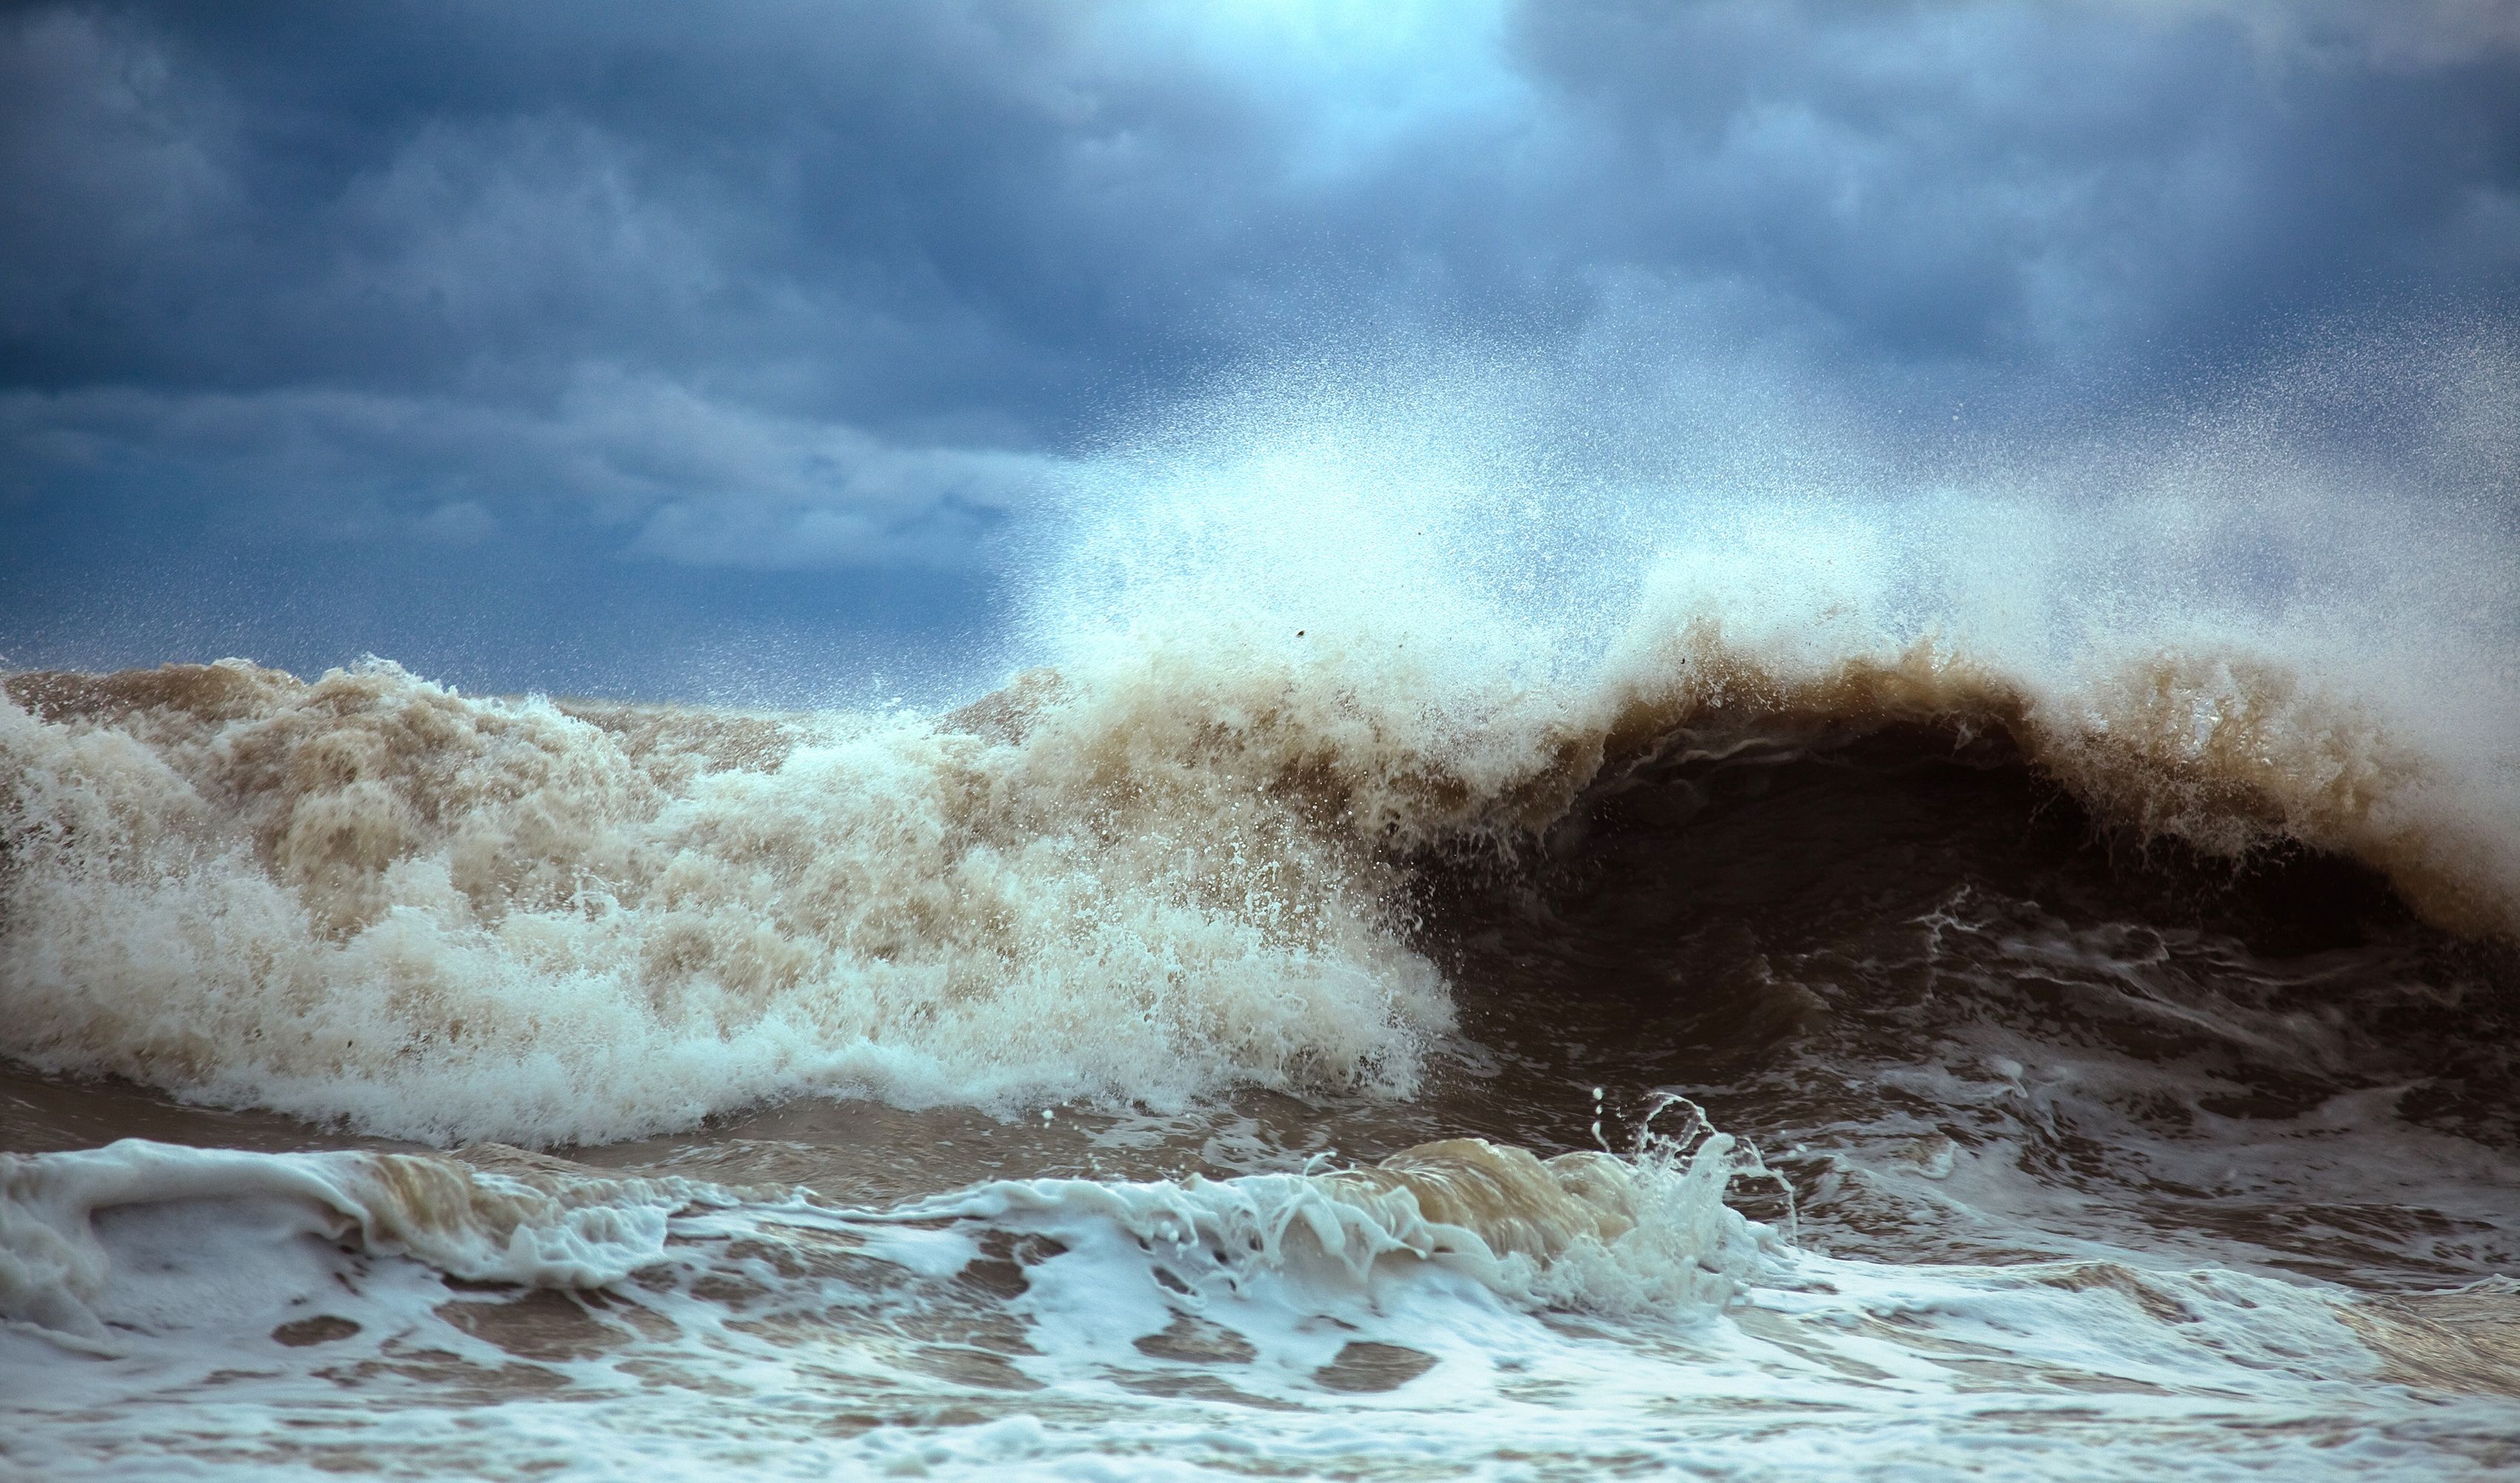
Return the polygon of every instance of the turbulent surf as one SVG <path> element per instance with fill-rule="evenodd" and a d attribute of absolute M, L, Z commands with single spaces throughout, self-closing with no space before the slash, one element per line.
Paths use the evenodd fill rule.
<path fill-rule="evenodd" d="M 1518 515 L 1541 475 L 1475 438 L 1433 455 L 1414 416 L 1297 419 L 1275 402 L 1209 419 L 1235 434 L 1102 466 L 1025 611 L 1020 664 L 955 703 L 841 711 L 465 695 L 379 659 L 306 680 L 236 660 L 112 674 L 18 671 L 0 689 L 0 1371 L 15 1417 L 0 1454 L 34 1474 L 397 1467 L 463 1474 L 937 1471 L 1579 1476 L 1660 1470 L 2148 1476 L 2182 1466 L 2485 1475 L 2520 1461 L 2520 797 L 2501 530 L 2430 565 L 2336 515 L 2226 497 L 2168 541 L 2160 492 L 2040 524 L 2037 500 L 1694 503 L 1687 526 L 1645 531 L 1605 503 Z M 2229 577 L 2215 520 L 2290 564 Z"/>

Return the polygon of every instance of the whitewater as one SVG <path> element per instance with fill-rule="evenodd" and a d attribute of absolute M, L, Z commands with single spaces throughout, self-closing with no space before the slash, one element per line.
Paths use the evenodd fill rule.
<path fill-rule="evenodd" d="M 467 695 L 381 658 L 304 679 L 234 658 L 107 674 L 20 670 L 0 692 L 0 1461 L 32 1476 L 390 1471 L 421 1475 L 1591 1476 L 1686 1470 L 1732 1476 L 2496 1473 L 2520 1460 L 2520 569 L 2512 512 L 2513 356 L 2489 337 L 2451 354 L 2348 357 L 2113 439 L 1919 448 L 1725 385 L 1605 395 L 1599 377 L 1425 356 L 1250 376 L 1091 450 L 1014 567 L 1022 598 L 989 674 L 931 703 L 832 708 Z M 2351 459 L 2316 434 L 2347 405 L 2389 421 L 2387 460 Z"/>

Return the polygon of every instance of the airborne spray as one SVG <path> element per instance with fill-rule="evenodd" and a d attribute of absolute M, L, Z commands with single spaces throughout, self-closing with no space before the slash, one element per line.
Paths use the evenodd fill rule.
<path fill-rule="evenodd" d="M 2195 413 L 1938 441 L 1786 398 L 1748 362 L 1679 383 L 1616 374 L 1621 356 L 1358 355 L 1239 380 L 1082 458 L 1030 547 L 1007 683 L 952 710 L 787 713 L 466 697 L 382 661 L 305 681 L 240 663 L 108 675 L 13 674 L 0 722 L 0 1049 L 25 1066 L 454 1150 L 250 1153 L 144 1144 L 0 1158 L 0 1375 L 48 1420 L 34 1467 L 182 1431 L 239 1468 L 366 1447 L 338 1396 L 395 1409 L 398 1447 L 437 1468 L 713 1466 L 767 1438 L 817 1467 L 982 1473 L 1126 1452 L 1223 1467 L 1249 1446 L 1451 1469 L 1538 1456 L 1559 1468 L 1769 1461 L 1781 1423 L 1925 1467 L 1991 1446 L 2039 1470 L 2101 1455 L 2136 1471 L 2234 1425 L 2334 1471 L 2325 1438 L 2423 1423 L 2445 1457 L 2485 1457 L 2512 1415 L 2512 1045 L 2520 878 L 2508 345 L 2491 338 L 2295 365 Z M 301 1146 L 316 1135 L 171 1108 L 150 1092 L 16 1074 L 20 1146 L 72 1148 L 135 1127 Z M 2314 436 L 2346 406 L 2388 419 L 2398 445 L 2377 465 Z M 520 1430 L 490 1444 L 472 1420 L 484 1395 Z"/>

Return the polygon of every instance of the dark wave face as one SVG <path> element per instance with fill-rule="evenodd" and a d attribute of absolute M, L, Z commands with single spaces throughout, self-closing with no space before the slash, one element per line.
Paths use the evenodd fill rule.
<path fill-rule="evenodd" d="M 2505 942 L 2466 940 L 2424 924 L 2371 870 L 2294 846 L 2225 861 L 2107 826 L 2000 741 L 1905 727 L 1664 761 L 1593 792 L 1528 855 L 1509 862 L 1433 861 L 1426 941 L 1458 989 L 1464 1033 L 1491 1051 L 1493 1071 L 1450 1093 L 1483 1129 L 1581 1146 L 1587 1086 L 1609 1088 L 1610 1126 L 1663 1089 L 1695 1098 L 1722 1127 L 1752 1137 L 1798 1191 L 1804 1231 L 1829 1249 L 1912 1260 L 1983 1260 L 2006 1250 L 2067 1252 L 2092 1241 L 2308 1272 L 2366 1285 L 2437 1284 L 2507 1271 L 2520 1257 L 2520 1208 L 2506 1184 L 2470 1184 L 2476 1162 L 2502 1163 L 2520 1145 L 2520 962 Z"/>

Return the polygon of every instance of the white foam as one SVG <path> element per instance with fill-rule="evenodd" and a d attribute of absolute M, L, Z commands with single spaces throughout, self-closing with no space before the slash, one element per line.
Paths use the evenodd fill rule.
<path fill-rule="evenodd" d="M 2520 933 L 2520 610 L 2501 465 L 2454 457 L 2491 418 L 2408 415 L 2427 488 L 2400 487 L 2234 412 L 2128 450 L 2041 445 L 1937 464 L 1868 452 L 1847 425 L 1696 384 L 1600 412 L 1574 372 L 1417 363 L 1264 379 L 1086 464 L 1068 526 L 1035 569 L 1022 646 L 1049 664 L 962 712 L 771 716 L 466 698 L 382 663 L 305 683 L 238 664 L 112 677 L 14 676 L 0 727 L 0 1050 L 17 1059 L 429 1141 L 599 1142 L 689 1126 L 712 1113 L 806 1093 L 1019 1108 L 1075 1097 L 1179 1107 L 1239 1085 L 1406 1095 L 1454 1020 L 1446 985 L 1408 942 L 1407 850 L 1513 839 L 1555 821 L 1582 788 L 1688 728 L 1929 721 L 2003 730 L 2101 814 L 2226 852 L 2287 836 L 2374 864 L 2432 919 L 2458 931 Z"/>
<path fill-rule="evenodd" d="M 287 1302 L 305 1296 L 276 1276 L 300 1236 L 330 1244 L 353 1236 L 362 1250 L 413 1258 L 456 1278 L 530 1284 L 591 1286 L 615 1281 L 660 1255 L 667 1212 L 708 1192 L 681 1183 L 570 1181 L 557 1191 L 509 1175 L 426 1156 L 354 1152 L 260 1154 L 126 1140 L 98 1149 L 38 1155 L 0 1154 L 0 1317 L 73 1337 L 104 1341 L 114 1327 L 155 1331 L 195 1326 L 238 1308 L 237 1292 L 278 1291 Z"/>
<path fill-rule="evenodd" d="M 143 1314 L 148 1273 L 109 1273 L 100 1299 L 135 1316 L 114 1357 L 68 1355 L 18 1330 L 0 1334 L 0 1378 L 15 1414 L 4 1456 L 44 1474 L 245 1476 L 377 1464 L 477 1476 L 853 1475 L 1188 1477 L 1266 1465 L 1324 1473 L 1397 1468 L 1474 1476 L 1688 1468 L 1759 1476 L 1972 1471 L 1995 1477 L 2142 1477 L 2165 1469 L 2484 1477 L 2520 1417 L 2492 1362 L 2457 1368 L 2458 1335 L 2411 1307 L 2395 1318 L 2319 1284 L 2097 1260 L 1990 1268 L 1879 1266 L 1791 1253 L 1719 1201 L 1733 1151 L 1712 1140 L 1688 1159 L 1539 1161 L 1482 1145 L 1439 1146 L 1379 1169 L 1176 1184 L 1026 1181 L 985 1185 L 887 1212 L 720 1202 L 687 1209 L 596 1306 L 536 1310 L 495 1294 L 454 1291 L 405 1257 L 274 1257 L 295 1236 L 237 1218 L 201 1229 L 194 1265 L 227 1257 L 239 1296 Z M 246 1204 L 309 1172 L 303 1159 L 164 1153 L 148 1190 L 183 1204 L 223 1187 Z M 25 1161 L 58 1188 L 146 1166 L 128 1149 Z M 2512 1301 L 2505 1282 L 2460 1295 L 2462 1323 Z M 2430 1373 L 2407 1370 L 2404 1344 L 2437 1342 Z M 156 1238 L 120 1241 L 117 1258 L 172 1248 Z"/>
<path fill-rule="evenodd" d="M 11 852 L 0 975 L 10 1053 L 50 1068 L 114 1072 L 209 1100 L 248 1102 L 419 1138 L 595 1141 L 688 1125 L 710 1111 L 805 1091 L 1017 1104 L 1087 1094 L 1178 1102 L 1234 1082 L 1405 1088 L 1451 1013 L 1435 973 L 1385 931 L 1377 867 L 1337 838 L 1324 840 L 1247 772 L 1203 767 L 1193 715 L 1103 718 L 1060 711 L 1024 746 L 900 715 L 782 723 L 699 713 L 665 717 L 661 739 L 609 733 L 540 702 L 471 701 L 382 665 L 300 684 L 235 665 L 164 675 L 171 698 L 98 722 L 0 706 Z M 710 770 L 708 746 L 742 726 L 748 766 Z"/>

